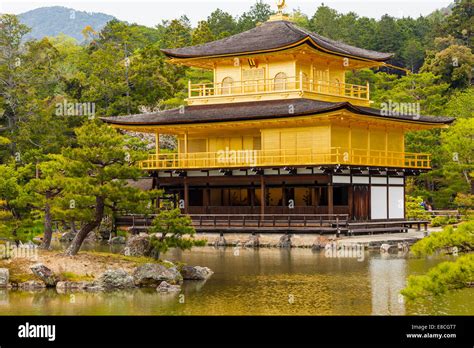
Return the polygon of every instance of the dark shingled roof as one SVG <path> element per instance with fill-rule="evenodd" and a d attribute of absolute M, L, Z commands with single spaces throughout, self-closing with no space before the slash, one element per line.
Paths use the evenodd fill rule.
<path fill-rule="evenodd" d="M 318 114 L 345 109 L 354 113 L 361 115 L 382 117 L 391 120 L 414 121 L 422 123 L 439 124 L 449 124 L 453 122 L 454 118 L 431 116 L 421 116 L 417 119 L 412 115 L 398 115 L 384 116 L 381 110 L 353 105 L 348 102 L 333 103 L 300 98 L 301 99 L 277 100 L 235 103 L 229 104 L 219 104 L 187 106 L 183 109 L 173 109 L 155 113 L 144 114 L 116 117 L 106 117 L 100 118 L 105 122 L 110 124 L 127 126 L 128 125 L 151 125 L 160 126 L 184 124 L 207 123 L 251 120 L 270 119 L 301 116 Z M 288 112 L 291 104 L 293 113 Z"/>
<path fill-rule="evenodd" d="M 200 45 L 174 49 L 165 49 L 161 50 L 167 55 L 176 58 L 189 58 L 232 55 L 262 51 L 271 51 L 281 49 L 288 46 L 293 45 L 303 40 L 315 48 L 320 50 L 319 46 L 326 50 L 339 55 L 346 56 L 353 56 L 366 59 L 378 61 L 385 61 L 391 58 L 394 54 L 373 51 L 355 47 L 336 41 L 330 39 L 308 31 L 299 27 L 292 22 L 280 20 L 281 21 L 270 21 L 245 32 L 238 34 L 219 40 Z M 313 44 L 311 40 L 315 42 L 317 46 Z"/>

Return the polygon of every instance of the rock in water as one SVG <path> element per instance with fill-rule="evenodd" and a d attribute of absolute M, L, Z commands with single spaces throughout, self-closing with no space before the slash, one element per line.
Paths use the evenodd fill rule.
<path fill-rule="evenodd" d="M 18 284 L 18 289 L 28 291 L 41 290 L 46 288 L 46 284 L 42 281 L 38 281 L 32 280 L 30 281 L 29 281 L 21 283 Z"/>
<path fill-rule="evenodd" d="M 184 266 L 181 270 L 181 276 L 182 274 L 184 280 L 206 280 L 210 278 L 214 272 L 210 269 L 206 267 L 194 266 Z"/>
<path fill-rule="evenodd" d="M 387 244 L 382 244 L 380 248 L 380 251 L 386 253 L 388 253 L 391 247 L 391 245 Z"/>
<path fill-rule="evenodd" d="M 61 281 L 56 284 L 56 289 L 58 292 L 62 292 L 78 290 L 85 290 L 93 286 L 93 282 L 81 281 L 77 282 L 71 281 Z"/>
<path fill-rule="evenodd" d="M 152 251 L 152 246 L 150 242 L 150 237 L 147 235 L 137 235 L 139 236 L 134 236 L 128 239 L 124 249 L 123 254 L 129 256 L 150 256 Z"/>
<path fill-rule="evenodd" d="M 260 244 L 258 235 L 251 235 L 248 240 L 244 242 L 244 247 L 249 248 L 258 248 Z"/>
<path fill-rule="evenodd" d="M 0 268 L 0 288 L 4 288 L 8 287 L 9 279 L 9 270 L 5 268 Z"/>
<path fill-rule="evenodd" d="M 98 286 L 106 290 L 123 289 L 127 289 L 135 287 L 134 280 L 132 276 L 122 269 L 117 269 L 115 270 L 108 270 L 103 273 L 99 278 L 97 282 Z"/>
<path fill-rule="evenodd" d="M 278 247 L 283 248 L 291 248 L 292 246 L 291 236 L 288 234 L 284 234 L 280 239 L 278 245 Z"/>
<path fill-rule="evenodd" d="M 222 235 L 220 236 L 215 240 L 214 245 L 216 247 L 225 247 L 227 244 L 225 237 Z"/>
<path fill-rule="evenodd" d="M 179 292 L 181 291 L 181 287 L 178 285 L 172 285 L 168 283 L 165 281 L 164 281 L 155 289 L 159 292 Z"/>
<path fill-rule="evenodd" d="M 156 287 L 164 281 L 174 285 L 177 284 L 182 284 L 183 278 L 179 272 L 176 267 L 166 267 L 160 264 L 149 263 L 141 265 L 134 270 L 133 276 L 136 285 L 142 287 Z"/>
<path fill-rule="evenodd" d="M 321 250 L 325 249 L 325 247 L 330 241 L 330 239 L 326 237 L 319 235 L 321 236 L 318 236 L 312 246 L 312 249 L 315 250 Z"/>
<path fill-rule="evenodd" d="M 53 271 L 44 265 L 40 263 L 34 265 L 30 268 L 34 274 L 40 278 L 48 287 L 55 287 L 58 280 Z"/>

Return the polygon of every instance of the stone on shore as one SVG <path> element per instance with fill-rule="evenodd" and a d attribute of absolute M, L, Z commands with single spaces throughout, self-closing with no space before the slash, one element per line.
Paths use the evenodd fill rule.
<path fill-rule="evenodd" d="M 179 272 L 176 267 L 167 267 L 163 265 L 159 264 L 152 263 L 148 263 L 139 266 L 134 270 L 133 276 L 136 285 L 142 287 L 157 287 L 161 282 L 165 281 L 173 285 L 182 284 L 183 278 Z"/>
<path fill-rule="evenodd" d="M 75 238 L 76 234 L 75 232 L 70 231 L 62 234 L 60 238 L 59 237 L 60 242 L 70 242 Z"/>
<path fill-rule="evenodd" d="M 103 273 L 99 278 L 96 285 L 106 290 L 123 289 L 129 289 L 135 287 L 134 280 L 132 276 L 122 269 L 117 269 L 113 270 L 108 270 Z"/>
<path fill-rule="evenodd" d="M 390 249 L 393 246 L 389 244 L 382 244 L 380 247 L 380 251 L 384 253 L 388 253 Z"/>
<path fill-rule="evenodd" d="M 9 270 L 5 268 L 0 268 L 0 288 L 7 288 L 9 283 Z"/>
<path fill-rule="evenodd" d="M 279 241 L 278 246 L 280 248 L 291 248 L 292 246 L 291 236 L 292 235 L 286 234 L 282 236 L 281 237 Z"/>
<path fill-rule="evenodd" d="M 40 263 L 39 263 L 30 267 L 31 271 L 38 277 L 49 287 L 55 287 L 58 280 L 56 276 L 53 271 L 44 265 Z"/>
<path fill-rule="evenodd" d="M 109 241 L 109 244 L 113 245 L 122 244 L 126 244 L 126 238 L 122 236 L 118 236 L 113 238 Z"/>
<path fill-rule="evenodd" d="M 131 237 L 127 241 L 124 249 L 123 254 L 127 256 L 150 256 L 152 252 L 152 246 L 150 242 L 150 236 L 143 234 L 139 234 L 141 235 Z"/>
<path fill-rule="evenodd" d="M 181 286 L 179 285 L 172 285 L 168 283 L 165 281 L 164 281 L 160 283 L 160 285 L 155 289 L 159 292 L 180 292 L 181 290 Z"/>
<path fill-rule="evenodd" d="M 210 278 L 214 273 L 212 270 L 207 267 L 193 266 L 183 266 L 181 270 L 181 274 L 184 280 L 206 280 Z"/>

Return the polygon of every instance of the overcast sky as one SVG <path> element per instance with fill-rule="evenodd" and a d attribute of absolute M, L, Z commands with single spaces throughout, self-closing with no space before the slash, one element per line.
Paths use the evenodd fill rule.
<path fill-rule="evenodd" d="M 101 12 L 112 15 L 121 20 L 151 26 L 161 23 L 162 20 L 176 18 L 184 14 L 188 16 L 194 24 L 199 20 L 204 19 L 215 9 L 219 8 L 236 16 L 248 10 L 256 0 L 138 0 L 99 0 L 66 0 L 62 1 L 52 0 L 33 1 L 29 0 L 0 0 L 0 13 L 8 13 L 19 14 L 39 7 L 52 6 L 64 6 L 79 10 L 91 12 Z M 327 5 L 343 13 L 352 11 L 361 16 L 378 18 L 387 13 L 395 17 L 427 15 L 436 9 L 447 7 L 452 0 L 327 0 L 323 1 L 307 0 L 287 0 L 287 11 L 298 8 L 304 13 L 312 15 L 317 7 L 323 2 Z M 263 0 L 276 9 L 276 0 Z"/>

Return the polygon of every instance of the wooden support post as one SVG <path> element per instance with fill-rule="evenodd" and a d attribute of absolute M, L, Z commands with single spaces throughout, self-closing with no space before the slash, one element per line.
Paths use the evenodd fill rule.
<path fill-rule="evenodd" d="M 265 201 L 265 186 L 264 175 L 261 175 L 260 179 L 261 193 L 261 215 L 264 215 L 265 213 L 265 206 L 266 202 Z"/>
<path fill-rule="evenodd" d="M 159 167 L 160 163 L 159 164 L 160 156 L 160 134 L 157 132 L 155 133 L 156 137 L 155 141 L 156 153 L 156 158 L 157 164 Z"/>
<path fill-rule="evenodd" d="M 185 214 L 188 214 L 189 200 L 189 189 L 188 178 L 186 177 L 184 177 L 184 210 Z"/>
<path fill-rule="evenodd" d="M 353 199 L 353 190 L 354 186 L 351 184 L 348 188 L 348 200 L 349 212 L 348 210 L 349 215 L 349 219 L 353 219 L 353 208 L 354 204 Z"/>
<path fill-rule="evenodd" d="M 334 184 L 330 183 L 327 190 L 328 194 L 328 214 L 334 214 L 333 196 L 333 185 Z"/>
<path fill-rule="evenodd" d="M 209 207 L 211 203 L 210 194 L 210 189 L 211 188 L 207 187 L 203 190 L 203 203 L 205 207 L 206 214 L 210 213 L 209 212 Z"/>
<path fill-rule="evenodd" d="M 187 167 L 189 164 L 188 149 L 189 151 L 188 144 L 188 132 L 186 131 L 184 135 L 184 163 L 180 164 L 183 166 Z"/>

